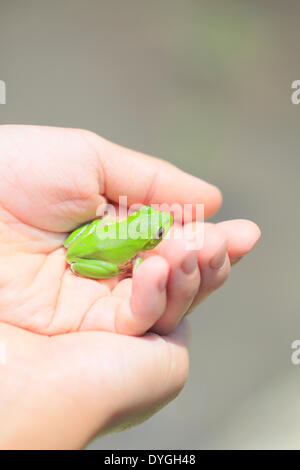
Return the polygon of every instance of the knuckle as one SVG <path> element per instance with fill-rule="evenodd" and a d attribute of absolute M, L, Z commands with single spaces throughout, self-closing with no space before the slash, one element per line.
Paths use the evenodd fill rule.
<path fill-rule="evenodd" d="M 186 285 L 182 287 L 181 292 L 178 292 L 177 294 L 181 300 L 185 302 L 188 301 L 196 295 L 199 289 L 200 283 L 200 276 L 198 275 L 193 281 L 186 283 Z"/>

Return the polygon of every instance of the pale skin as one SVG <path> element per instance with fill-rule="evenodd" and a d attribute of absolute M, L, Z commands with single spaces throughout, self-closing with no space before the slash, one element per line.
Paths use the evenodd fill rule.
<path fill-rule="evenodd" d="M 175 397 L 183 387 L 188 373 L 188 329 L 185 316 L 210 294 L 221 286 L 229 275 L 231 265 L 251 251 L 261 235 L 258 228 L 252 221 L 234 220 L 217 224 L 205 223 L 205 245 L 197 252 L 186 251 L 184 240 L 163 240 L 147 257 L 135 272 L 132 279 L 101 281 L 75 276 L 67 265 L 63 245 L 67 233 L 99 214 L 106 201 L 118 201 L 119 195 L 127 195 L 129 203 L 204 203 L 206 218 L 216 212 L 221 205 L 221 194 L 217 188 L 172 166 L 164 161 L 118 146 L 88 131 L 30 126 L 0 126 L 0 340 L 6 344 L 7 363 L 0 366 L 0 448 L 82 448 L 97 434 L 101 435 L 140 423 Z"/>

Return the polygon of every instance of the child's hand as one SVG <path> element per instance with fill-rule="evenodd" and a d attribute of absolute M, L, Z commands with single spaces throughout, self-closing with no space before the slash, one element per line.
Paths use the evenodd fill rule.
<path fill-rule="evenodd" d="M 72 274 L 65 261 L 65 251 L 62 247 L 65 232 L 86 221 L 93 219 L 107 200 L 117 203 L 120 196 L 127 195 L 128 204 L 137 203 L 204 203 L 206 216 L 212 215 L 221 205 L 221 196 L 219 190 L 205 182 L 183 172 L 163 161 L 117 146 L 87 131 L 55 128 L 24 126 L 0 126 L 0 169 L 2 177 L 0 185 L 0 320 L 34 332 L 50 335 L 82 330 L 96 330 L 141 335 L 151 328 L 156 332 L 167 333 L 173 329 L 187 311 L 223 283 L 229 273 L 230 259 L 242 256 L 252 248 L 259 236 L 259 230 L 253 223 L 246 221 L 233 221 L 215 225 L 205 224 L 204 247 L 198 252 L 186 251 L 184 240 L 164 240 L 137 271 L 132 279 L 122 280 L 117 286 L 114 281 L 95 281 Z"/>
<path fill-rule="evenodd" d="M 0 366 L 0 411 L 2 418 L 0 428 L 0 447 L 62 448 L 83 446 L 98 432 L 105 432 L 135 424 L 145 419 L 174 397 L 184 385 L 188 369 L 185 322 L 176 327 L 184 315 L 225 280 L 232 262 L 249 252 L 259 238 L 259 229 L 249 221 L 234 221 L 205 225 L 205 244 L 199 252 L 185 251 L 183 240 L 165 240 L 139 267 L 133 277 L 118 283 L 81 278 L 72 274 L 66 264 L 63 243 L 66 232 L 98 215 L 107 200 L 117 202 L 120 195 L 127 195 L 129 203 L 205 203 L 205 216 L 212 215 L 221 205 L 221 196 L 218 189 L 160 160 L 117 146 L 87 131 L 24 126 L 1 126 L 0 131 L 0 338 L 6 349 L 6 363 Z M 142 335 L 150 329 L 154 332 L 139 338 L 124 335 Z"/>

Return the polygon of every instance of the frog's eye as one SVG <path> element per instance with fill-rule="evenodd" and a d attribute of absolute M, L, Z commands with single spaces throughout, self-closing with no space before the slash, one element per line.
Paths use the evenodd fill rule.
<path fill-rule="evenodd" d="M 155 238 L 159 239 L 163 237 L 164 233 L 164 231 L 165 231 L 163 227 L 160 227 L 159 231 L 157 233 Z"/>

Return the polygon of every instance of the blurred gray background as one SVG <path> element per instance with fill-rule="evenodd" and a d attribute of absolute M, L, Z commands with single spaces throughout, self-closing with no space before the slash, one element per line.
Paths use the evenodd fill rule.
<path fill-rule="evenodd" d="M 0 122 L 87 128 L 123 145 L 165 158 L 182 168 L 219 186 L 225 195 L 223 207 L 214 220 L 233 218 L 251 218 L 262 228 L 262 239 L 251 255 L 235 267 L 228 282 L 199 308 L 191 318 L 193 333 L 190 376 L 186 388 L 175 401 L 147 422 L 134 429 L 96 441 L 89 448 L 120 449 L 153 449 L 300 448 L 300 368 L 291 364 L 291 341 L 300 338 L 299 291 L 299 171 L 299 132 L 300 106 L 291 104 L 291 82 L 299 78 L 300 1 L 184 0 L 48 0 L 0 0 L 0 79 L 7 83 L 7 105 L 0 105 Z"/>

